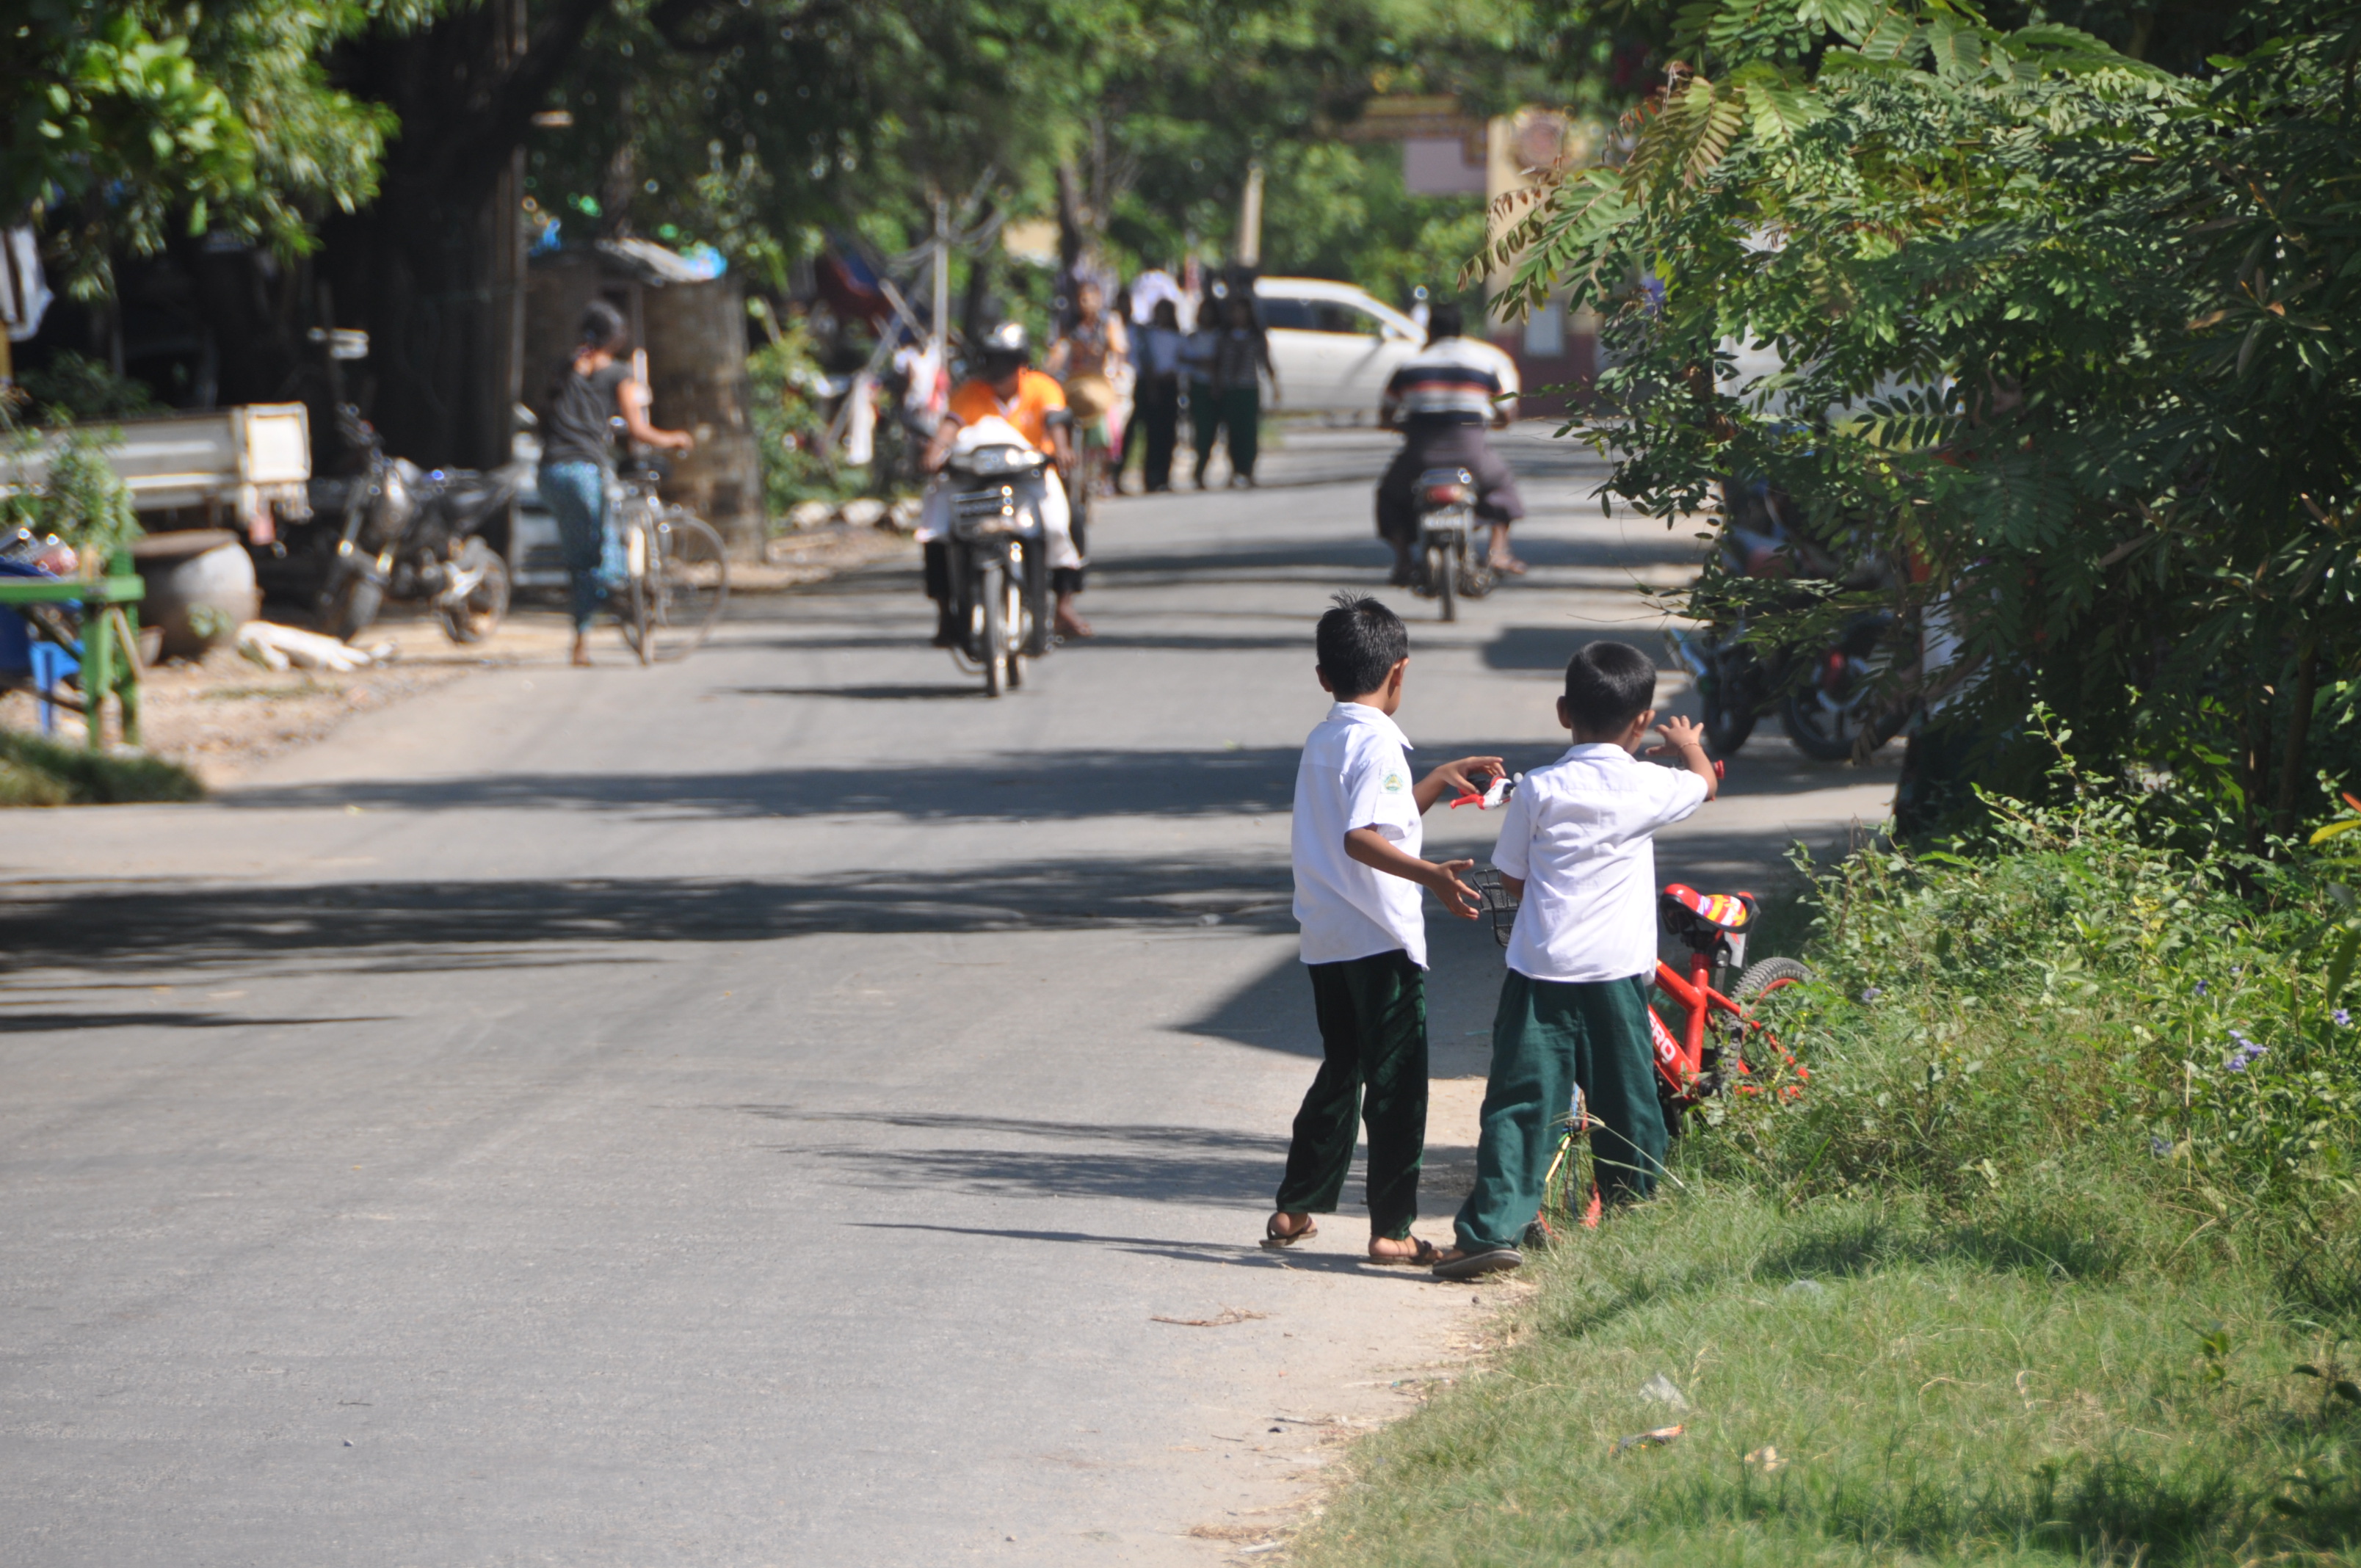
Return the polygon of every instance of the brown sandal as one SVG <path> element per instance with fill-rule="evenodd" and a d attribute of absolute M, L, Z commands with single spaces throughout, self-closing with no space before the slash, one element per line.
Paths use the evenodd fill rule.
<path fill-rule="evenodd" d="M 1373 1266 L 1414 1266 L 1432 1267 L 1441 1259 L 1443 1252 L 1427 1240 L 1412 1237 L 1416 1248 L 1411 1254 L 1382 1256 L 1368 1254 L 1367 1260 Z"/>
<path fill-rule="evenodd" d="M 1282 1232 L 1278 1229 L 1278 1220 L 1276 1214 L 1267 1224 L 1266 1234 L 1260 1245 L 1267 1249 L 1283 1249 L 1318 1235 L 1316 1223 L 1308 1218 L 1302 1229 L 1293 1232 Z"/>

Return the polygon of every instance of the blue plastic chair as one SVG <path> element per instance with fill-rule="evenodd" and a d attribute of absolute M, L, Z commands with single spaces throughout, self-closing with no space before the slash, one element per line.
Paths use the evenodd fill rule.
<path fill-rule="evenodd" d="M 0 674 L 28 673 L 36 693 L 40 730 L 46 737 L 55 734 L 56 710 L 52 696 L 67 677 L 79 674 L 82 649 L 78 641 L 69 648 L 42 639 L 19 611 L 0 609 Z M 45 578 L 50 576 L 27 563 L 0 560 L 0 576 Z"/>

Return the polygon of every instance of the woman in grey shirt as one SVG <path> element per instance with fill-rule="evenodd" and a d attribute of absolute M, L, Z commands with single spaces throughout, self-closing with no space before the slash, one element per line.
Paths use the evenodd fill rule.
<path fill-rule="evenodd" d="M 544 402 L 539 488 L 558 526 L 561 554 L 568 576 L 575 632 L 571 663 L 588 666 L 588 630 L 616 578 L 620 576 L 609 505 L 609 480 L 614 470 L 611 421 L 620 416 L 632 440 L 646 445 L 686 452 L 695 444 L 688 433 L 656 429 L 646 420 L 650 391 L 620 359 L 630 345 L 621 313 L 605 301 L 595 301 L 584 311 L 577 350 L 553 378 Z"/>

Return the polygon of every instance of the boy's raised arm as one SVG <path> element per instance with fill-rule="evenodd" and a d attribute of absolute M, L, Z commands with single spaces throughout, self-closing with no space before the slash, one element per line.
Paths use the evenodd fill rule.
<path fill-rule="evenodd" d="M 1716 799 L 1719 780 L 1706 752 L 1701 723 L 1675 716 L 1664 720 L 1661 729 L 1666 739 L 1666 748 L 1673 751 L 1686 769 L 1702 779 L 1706 788 L 1706 801 Z"/>
<path fill-rule="evenodd" d="M 1421 814 L 1429 810 L 1447 794 L 1482 793 L 1490 776 L 1505 771 L 1502 758 L 1491 756 L 1472 756 L 1439 764 L 1414 786 L 1413 795 Z"/>

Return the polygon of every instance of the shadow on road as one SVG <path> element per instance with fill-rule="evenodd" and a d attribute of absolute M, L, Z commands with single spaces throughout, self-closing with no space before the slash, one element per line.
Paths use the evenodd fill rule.
<path fill-rule="evenodd" d="M 1083 1245 L 1179 1261 L 1213 1264 L 1224 1266 L 1369 1276 L 1389 1276 L 1427 1286 L 1433 1283 L 1426 1270 L 1370 1265 L 1357 1255 L 1303 1251 L 1274 1252 L 1254 1244 L 1200 1243 L 1156 1238 L 1102 1235 L 1078 1232 L 1006 1228 L 966 1227 L 910 1223 L 849 1222 L 850 1228 L 919 1232 L 1003 1240 Z M 1258 1212 L 1268 1206 L 1258 1201 L 1251 1206 Z M 1178 1328 L 1202 1326 L 1184 1322 L 1170 1325 Z"/>
<path fill-rule="evenodd" d="M 123 891 L 45 890 L 13 899 L 0 916 L 0 948 L 11 970 L 203 968 L 272 959 L 299 966 L 348 955 L 387 972 L 627 961 L 611 949 L 622 944 L 770 941 L 819 934 L 958 933 L 1109 927 L 1182 932 L 1212 923 L 1274 931 L 1290 927 L 1285 872 L 1266 865 L 1115 859 L 1027 862 L 1018 867 L 839 875 L 807 883 L 693 879 L 382 882 L 302 886 L 152 886 Z"/>
<path fill-rule="evenodd" d="M 1210 817 L 1262 815 L 1290 810 L 1300 752 L 1292 746 L 1213 751 L 1037 751 L 940 765 L 779 768 L 715 773 L 522 773 L 448 778 L 362 779 L 228 791 L 220 805 L 238 810 L 364 807 L 423 812 L 477 809 L 632 812 L 658 820 L 888 815 L 918 821 L 1066 821 L 1114 817 Z M 1865 783 L 1876 772 L 1814 762 L 1768 735 L 1732 767 L 1731 795 L 1788 793 Z M 1478 753 L 1503 754 L 1513 772 L 1544 765 L 1563 754 L 1561 743 L 1500 745 L 1496 738 L 1418 735 L 1418 758 Z M 925 701 L 935 688 L 856 685 L 845 687 L 752 687 L 748 694 L 858 701 Z M 943 688 L 945 700 L 967 697 L 966 688 Z"/>
<path fill-rule="evenodd" d="M 915 1145 L 907 1140 L 871 1137 L 858 1144 L 780 1144 L 766 1147 L 835 1166 L 862 1190 L 902 1190 L 964 1192 L 976 1195 L 1122 1199 L 1234 1206 L 1259 1204 L 1277 1179 L 1287 1151 L 1287 1139 L 1192 1126 L 1093 1124 L 943 1113 L 805 1113 L 796 1107 L 750 1104 L 731 1108 L 765 1120 L 814 1126 L 850 1124 L 959 1137 L 960 1145 Z"/>

